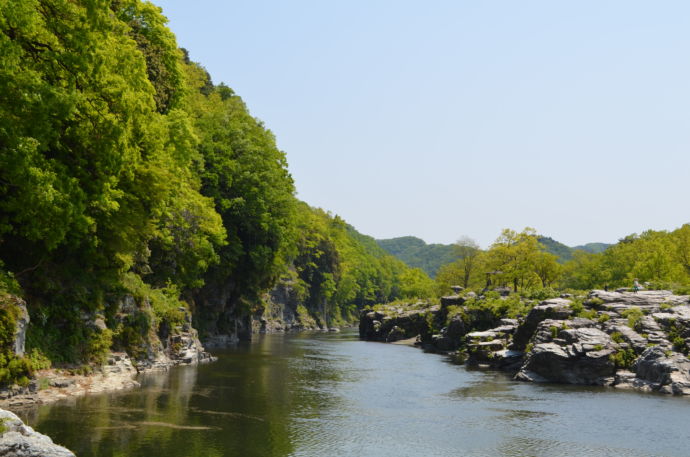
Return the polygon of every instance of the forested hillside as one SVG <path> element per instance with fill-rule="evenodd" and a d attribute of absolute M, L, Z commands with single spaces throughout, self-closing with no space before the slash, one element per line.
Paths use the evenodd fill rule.
<path fill-rule="evenodd" d="M 428 244 L 423 240 L 419 238 L 410 236 L 377 240 L 378 244 L 389 253 L 395 256 L 413 268 L 420 268 L 433 278 L 441 266 L 452 262 L 458 258 L 453 245 L 435 244 Z"/>
<path fill-rule="evenodd" d="M 377 240 L 378 244 L 389 253 L 395 256 L 413 268 L 422 268 L 430 277 L 434 278 L 442 266 L 454 262 L 461 256 L 456 245 L 434 244 L 428 244 L 419 238 L 411 236 Z M 611 245 L 603 243 L 589 243 L 583 246 L 569 247 L 564 244 L 545 236 L 538 236 L 538 240 L 545 251 L 557 256 L 560 263 L 564 263 L 572 259 L 575 251 L 580 250 L 591 253 L 599 253 L 607 249 Z"/>
<path fill-rule="evenodd" d="M 0 287 L 5 335 L 0 338 L 0 382 L 29 375 L 36 360 L 69 363 L 101 362 L 111 349 L 125 350 L 135 357 L 147 357 L 170 344 L 175 333 L 185 326 L 185 309 L 191 309 L 206 333 L 234 331 L 237 320 L 261 312 L 265 295 L 286 272 L 295 272 L 304 291 L 304 304 L 317 314 L 400 297 L 401 276 L 410 270 L 342 222 L 296 200 L 284 153 L 278 149 L 272 132 L 250 114 L 242 99 L 224 84 L 214 84 L 202 66 L 191 61 L 168 28 L 159 8 L 140 0 L 104 1 L 31 0 L 0 2 Z M 11 355 L 10 344 L 17 313 L 17 295 L 26 300 L 31 320 L 26 343 L 34 361 Z"/>
<path fill-rule="evenodd" d="M 559 263 L 564 263 L 573 259 L 576 251 L 582 251 L 594 254 L 603 252 L 611 246 L 610 244 L 602 243 L 586 243 L 588 244 L 573 247 L 569 247 L 549 237 L 539 236 L 538 239 L 541 244 L 545 247 L 546 251 L 556 255 L 559 259 Z"/>

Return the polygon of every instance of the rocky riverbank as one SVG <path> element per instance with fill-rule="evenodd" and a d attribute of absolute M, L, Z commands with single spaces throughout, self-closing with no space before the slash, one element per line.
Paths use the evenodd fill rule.
<path fill-rule="evenodd" d="M 37 371 L 26 386 L 12 385 L 0 389 L 0 407 L 15 409 L 35 404 L 46 403 L 73 396 L 132 388 L 140 385 L 134 378 L 139 373 L 149 371 L 166 370 L 173 366 L 198 364 L 215 360 L 204 348 L 199 340 L 197 331 L 192 327 L 191 315 L 184 307 L 179 310 L 184 316 L 184 323 L 164 338 L 157 335 L 144 346 L 140 357 L 134 361 L 126 352 L 111 352 L 102 366 L 73 368 L 60 368 Z M 18 317 L 14 336 L 13 351 L 18 356 L 24 355 L 25 349 L 26 327 L 30 321 L 25 302 L 16 296 L 14 300 L 18 311 Z M 98 331 L 105 331 L 105 324 L 102 318 L 88 316 L 89 324 Z M 123 300 L 124 306 L 134 307 L 133 298 L 129 297 Z"/>
<path fill-rule="evenodd" d="M 482 298 L 469 295 L 443 297 L 440 305 L 434 306 L 424 303 L 380 307 L 362 312 L 360 323 L 360 337 L 369 340 L 393 342 L 417 335 L 419 345 L 428 350 L 448 353 L 470 365 L 485 366 L 512 372 L 518 380 L 528 381 L 611 386 L 680 395 L 690 395 L 690 360 L 687 355 L 690 345 L 690 297 L 673 295 L 670 291 L 614 292 L 594 290 L 585 297 L 564 296 L 545 300 L 535 304 L 524 303 L 526 314 L 515 319 L 502 317 L 489 307 L 482 308 Z"/>

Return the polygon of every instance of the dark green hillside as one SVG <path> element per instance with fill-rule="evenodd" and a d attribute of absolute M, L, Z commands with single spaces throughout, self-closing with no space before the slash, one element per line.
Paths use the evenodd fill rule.
<path fill-rule="evenodd" d="M 603 252 L 613 245 L 605 243 L 599 243 L 593 242 L 595 243 L 589 243 L 582 245 L 576 246 L 571 249 L 576 250 L 581 250 L 590 253 L 595 254 Z"/>
<path fill-rule="evenodd" d="M 573 249 L 549 237 L 539 236 L 538 240 L 546 249 L 546 251 L 557 256 L 559 263 L 564 263 L 567 261 L 572 259 L 573 255 Z"/>
<path fill-rule="evenodd" d="M 452 262 L 457 259 L 455 252 L 454 245 L 436 244 L 427 244 L 421 239 L 411 236 L 406 236 L 397 238 L 378 240 L 376 241 L 381 247 L 404 262 L 408 265 L 415 268 L 420 268 L 433 278 L 441 266 Z"/>

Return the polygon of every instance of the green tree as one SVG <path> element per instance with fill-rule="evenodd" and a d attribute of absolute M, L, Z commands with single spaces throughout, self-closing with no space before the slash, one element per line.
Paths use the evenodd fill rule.
<path fill-rule="evenodd" d="M 455 252 L 460 261 L 463 274 L 462 275 L 462 286 L 465 288 L 469 287 L 470 282 L 477 269 L 478 263 L 477 261 L 480 253 L 481 252 L 478 245 L 471 237 L 463 236 L 455 244 Z"/>

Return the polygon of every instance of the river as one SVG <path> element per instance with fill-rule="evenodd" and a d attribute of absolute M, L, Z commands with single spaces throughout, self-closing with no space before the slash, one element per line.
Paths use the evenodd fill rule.
<path fill-rule="evenodd" d="M 162 374 L 142 376 L 142 388 L 132 391 L 82 397 L 40 407 L 23 415 L 28 423 L 74 451 L 78 457 L 231 457 L 308 457 L 555 456 L 690 456 L 690 399 L 598 388 L 520 383 L 494 371 L 472 370 L 447 362 L 443 356 L 424 353 L 413 347 L 359 341 L 353 332 L 335 334 L 264 335 L 234 349 L 220 352 L 218 362 L 198 367 L 181 367 Z"/>

